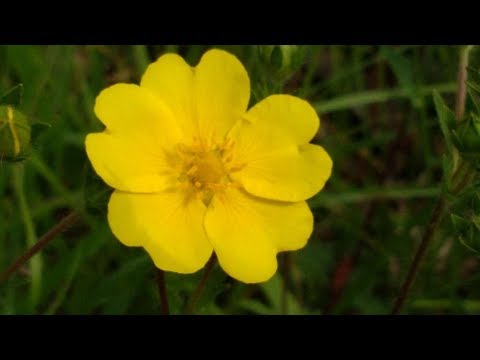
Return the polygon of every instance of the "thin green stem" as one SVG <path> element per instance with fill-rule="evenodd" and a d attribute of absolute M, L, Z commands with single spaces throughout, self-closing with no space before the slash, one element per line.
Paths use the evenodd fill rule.
<path fill-rule="evenodd" d="M 19 205 L 19 209 L 24 227 L 27 245 L 29 247 L 33 246 L 37 240 L 35 229 L 30 210 L 26 197 L 24 186 L 24 169 L 23 162 L 12 167 L 13 177 L 13 186 Z M 39 253 L 37 256 L 33 257 L 30 265 L 31 281 L 31 292 L 30 294 L 33 307 L 35 307 L 39 300 L 41 288 L 41 283 L 42 259 Z"/>
<path fill-rule="evenodd" d="M 323 102 L 315 103 L 314 108 L 321 114 L 323 114 L 343 110 L 349 110 L 353 107 L 363 106 L 375 103 L 379 103 L 387 101 L 411 97 L 411 94 L 408 90 L 401 88 L 378 90 L 372 90 L 345 95 Z M 429 96 L 435 89 L 440 93 L 453 93 L 456 91 L 457 87 L 456 83 L 452 82 L 450 83 L 442 83 L 424 86 L 418 89 L 418 96 Z"/>
<path fill-rule="evenodd" d="M 320 193 L 316 196 L 308 201 L 310 207 L 315 208 L 323 206 L 332 206 L 344 204 L 377 200 L 405 199 L 420 198 L 436 198 L 440 193 L 440 188 L 436 187 L 416 188 L 394 188 L 377 187 L 373 188 L 359 189 L 336 193 Z"/>
<path fill-rule="evenodd" d="M 185 308 L 185 314 L 194 314 L 195 306 L 204 290 L 208 279 L 211 274 L 213 269 L 216 262 L 216 257 L 213 253 L 206 265 L 202 276 L 196 288 L 192 294 Z"/>

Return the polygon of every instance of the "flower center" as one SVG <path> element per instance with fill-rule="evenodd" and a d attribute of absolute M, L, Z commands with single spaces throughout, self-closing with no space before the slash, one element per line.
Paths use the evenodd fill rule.
<path fill-rule="evenodd" d="M 233 142 L 228 139 L 220 144 L 206 145 L 195 139 L 192 145 L 179 144 L 177 147 L 178 161 L 176 165 L 179 174 L 178 178 L 181 188 L 191 191 L 207 205 L 209 204 L 215 193 L 235 184 L 229 175 L 241 168 L 232 166 L 232 158 Z"/>

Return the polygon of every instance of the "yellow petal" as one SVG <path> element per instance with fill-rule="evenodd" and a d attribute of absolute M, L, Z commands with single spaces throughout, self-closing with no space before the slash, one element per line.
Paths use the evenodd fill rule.
<path fill-rule="evenodd" d="M 331 159 L 324 149 L 320 146 L 311 144 L 306 144 L 299 147 L 293 146 L 270 153 L 256 159 L 250 160 L 242 170 L 236 173 L 232 174 L 232 178 L 240 182 L 248 192 L 257 196 L 269 199 L 294 202 L 304 200 L 310 198 L 322 189 L 331 174 L 332 168 L 332 163 Z"/>
<path fill-rule="evenodd" d="M 320 125 L 320 120 L 314 108 L 306 101 L 297 97 L 289 95 L 271 95 L 253 106 L 244 117 L 245 123 L 244 124 L 245 129 L 240 129 L 246 134 L 240 134 L 246 137 L 257 136 L 262 136 L 262 142 L 257 145 L 259 151 L 266 152 L 292 144 L 300 145 L 308 143 L 314 136 L 318 130 Z"/>
<path fill-rule="evenodd" d="M 231 175 L 244 186 L 247 191 L 257 196 L 275 200 L 288 201 L 302 201 L 312 196 L 322 189 L 331 174 L 332 164 L 331 158 L 322 147 L 308 143 L 318 130 L 319 120 L 315 110 L 305 101 L 289 95 L 273 95 L 262 101 L 251 109 L 235 126 L 229 134 L 235 143 L 233 161 L 241 170 Z"/>
<path fill-rule="evenodd" d="M 155 62 L 149 65 L 141 80 L 141 87 L 149 90 L 164 102 L 171 110 L 175 116 L 175 120 L 179 125 L 186 136 L 192 137 L 196 131 L 194 104 L 194 72 L 192 67 L 185 62 L 183 58 L 176 54 L 165 54 Z"/>
<path fill-rule="evenodd" d="M 173 150 L 175 145 L 180 139 L 180 132 L 174 123 L 171 111 L 149 92 L 135 85 L 118 84 L 104 90 L 96 99 L 95 112 L 100 119 L 107 127 L 103 133 L 89 134 L 86 139 L 86 148 L 88 156 L 95 170 L 105 182 L 116 189 L 134 192 L 153 192 L 165 189 L 169 179 L 165 178 L 171 170 L 167 163 L 167 152 Z"/>
<path fill-rule="evenodd" d="M 161 157 L 155 156 L 136 144 L 124 138 L 107 133 L 97 133 L 87 135 L 86 142 L 86 150 L 89 158 L 95 170 L 109 186 L 120 190 L 134 192 L 155 192 L 166 189 L 172 186 L 174 179 L 172 171 L 165 163 Z"/>
<path fill-rule="evenodd" d="M 250 95 L 250 83 L 248 75 L 244 67 L 236 57 L 222 50 L 214 49 L 204 54 L 195 70 L 195 90 L 196 112 L 201 139 L 211 139 L 212 135 L 218 138 L 224 136 L 241 117 L 246 112 Z"/>
<path fill-rule="evenodd" d="M 250 85 L 248 75 L 244 67 L 236 57 L 222 50 L 215 49 L 205 52 L 197 66 L 193 68 L 184 61 L 178 54 L 167 54 L 162 56 L 154 63 L 149 66 L 142 78 L 141 87 L 150 90 L 170 108 L 183 132 L 184 136 L 188 139 L 195 136 L 206 142 L 210 142 L 213 136 L 217 139 L 222 138 L 240 118 L 246 112 L 250 94 Z"/>
<path fill-rule="evenodd" d="M 102 91 L 97 98 L 94 109 L 96 115 L 105 125 L 108 131 L 115 134 L 127 136 L 138 145 L 149 146 L 152 150 L 156 147 L 164 148 L 168 148 L 177 143 L 181 137 L 181 133 L 169 108 L 160 100 L 149 91 L 133 84 L 116 84 Z"/>
<path fill-rule="evenodd" d="M 108 211 L 108 220 L 113 233 L 122 243 L 128 246 L 142 246 L 149 254 L 158 268 L 179 273 L 192 273 L 203 267 L 212 253 L 212 247 L 206 237 L 203 225 L 205 207 L 202 202 L 194 197 L 189 199 L 185 194 L 178 192 L 167 192 L 155 194 L 134 194 L 116 191 L 111 196 Z"/>
<path fill-rule="evenodd" d="M 205 229 L 217 255 L 220 265 L 231 276 L 245 283 L 254 283 L 266 281 L 276 272 L 277 266 L 276 255 L 278 251 L 294 250 L 304 247 L 313 229 L 313 218 L 309 208 L 305 202 L 291 203 L 266 200 L 255 197 L 241 190 L 230 188 L 223 193 L 217 194 L 209 205 L 205 219 Z"/>

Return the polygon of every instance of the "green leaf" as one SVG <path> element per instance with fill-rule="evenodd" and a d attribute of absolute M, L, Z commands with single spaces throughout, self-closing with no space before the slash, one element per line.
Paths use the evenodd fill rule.
<path fill-rule="evenodd" d="M 468 91 L 467 89 L 466 108 L 467 112 L 471 113 L 472 112 L 478 114 L 480 114 L 480 107 L 479 103 L 476 98 L 471 89 L 469 89 Z M 480 86 L 479 88 L 479 95 L 480 93 Z"/>
<path fill-rule="evenodd" d="M 132 258 L 124 262 L 113 272 L 108 275 L 100 277 L 95 292 L 95 300 L 93 300 L 94 308 L 102 305 L 102 314 L 122 314 L 126 313 L 129 307 L 138 295 L 140 286 L 145 284 L 141 281 L 145 279 L 152 270 L 151 260 L 147 254 L 141 254 L 140 256 Z M 125 289 L 125 284 L 129 284 L 127 289 Z"/>
<path fill-rule="evenodd" d="M 458 134 L 456 130 L 452 130 L 450 140 L 451 138 L 452 143 L 458 150 L 463 151 L 464 149 L 464 147 L 461 138 Z"/>
<path fill-rule="evenodd" d="M 480 215 L 473 215 L 472 218 L 472 222 L 475 227 L 477 231 L 480 231 Z"/>
<path fill-rule="evenodd" d="M 401 87 L 405 89 L 408 93 L 410 97 L 412 104 L 416 107 L 420 107 L 423 101 L 423 97 L 417 96 L 416 89 L 416 85 L 414 80 L 412 63 L 405 57 L 398 52 L 394 50 L 389 46 L 383 46 L 380 50 L 380 54 L 385 58 L 391 67 L 395 75 L 397 80 Z"/>
<path fill-rule="evenodd" d="M 406 58 L 396 51 L 390 46 L 382 46 L 380 50 L 380 54 L 385 58 L 390 65 L 399 83 L 404 87 L 412 87 L 414 84 L 412 71 L 412 67 L 410 63 Z"/>
<path fill-rule="evenodd" d="M 458 124 L 457 131 L 456 133 L 461 144 L 461 148 L 459 149 L 463 155 L 467 155 L 474 158 L 478 158 L 480 153 L 480 137 L 479 133 L 480 129 L 480 121 L 475 114 L 468 114 L 474 116 L 467 116 L 464 121 Z"/>
<path fill-rule="evenodd" d="M 463 245 L 469 250 L 477 254 L 480 252 L 468 244 L 464 237 L 463 236 L 459 236 L 458 238 L 461 244 Z M 471 242 L 471 239 L 470 240 Z"/>
<path fill-rule="evenodd" d="M 260 286 L 270 306 L 268 306 L 258 301 L 255 301 L 251 299 L 246 299 L 240 303 L 240 307 L 253 313 L 271 315 L 277 315 L 282 313 L 282 280 L 281 276 L 277 273 L 267 282 L 260 284 Z M 316 313 L 304 309 L 295 297 L 291 293 L 287 291 L 286 295 L 287 309 L 287 313 L 293 315 L 303 315 L 314 314 Z"/>
<path fill-rule="evenodd" d="M 470 220 L 468 220 L 455 214 L 451 214 L 451 217 L 454 228 L 457 233 L 458 238 L 461 244 L 471 251 L 477 254 L 480 253 L 480 216 L 472 216 Z"/>
<path fill-rule="evenodd" d="M 471 81 L 467 81 L 467 86 L 472 90 L 478 93 L 480 93 L 480 85 L 475 82 Z"/>
<path fill-rule="evenodd" d="M 451 179 L 453 173 L 454 165 L 453 153 L 449 153 L 451 154 L 443 154 L 442 157 L 442 163 L 443 173 L 444 179 Z"/>
<path fill-rule="evenodd" d="M 283 64 L 283 55 L 280 47 L 279 46 L 275 46 L 271 54 L 270 59 L 272 65 L 277 69 L 281 69 Z"/>
<path fill-rule="evenodd" d="M 454 114 L 446 105 L 437 90 L 434 90 L 433 94 L 433 98 L 441 129 L 446 143 L 448 153 L 452 153 L 453 149 L 452 129 L 454 129 L 456 123 Z"/>
<path fill-rule="evenodd" d="M 451 214 L 451 220 L 453 224 L 455 230 L 460 236 L 463 235 L 467 234 L 470 226 L 470 222 L 466 219 L 462 217 L 455 214 Z"/>
<path fill-rule="evenodd" d="M 361 91 L 339 96 L 327 101 L 313 103 L 314 108 L 320 113 L 329 113 L 344 110 L 350 110 L 351 108 L 363 106 L 375 103 L 379 103 L 409 97 L 409 95 L 404 88 L 400 88 Z M 420 87 L 417 92 L 418 96 L 429 96 L 435 90 L 441 93 L 454 93 L 456 90 L 456 84 L 452 82 L 448 83 L 442 83 Z"/>
<path fill-rule="evenodd" d="M 480 136 L 480 116 L 477 115 L 472 113 L 471 116 L 472 122 L 475 130 L 478 136 Z"/>
<path fill-rule="evenodd" d="M 18 84 L 9 90 L 4 94 L 0 96 L 0 105 L 11 105 L 18 108 L 21 103 L 23 94 L 23 84 Z"/>

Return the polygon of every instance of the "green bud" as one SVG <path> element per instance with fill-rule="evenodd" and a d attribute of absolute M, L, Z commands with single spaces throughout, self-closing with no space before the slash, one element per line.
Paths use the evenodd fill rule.
<path fill-rule="evenodd" d="M 304 59 L 305 54 L 304 47 L 296 45 L 266 45 L 264 46 L 260 46 L 260 54 L 263 59 L 275 67 L 277 71 L 289 73 L 297 70 L 301 66 Z"/>
<path fill-rule="evenodd" d="M 11 106 L 0 106 L 0 158 L 11 161 L 16 161 L 23 160 L 26 156 L 30 148 L 31 128 L 26 118 L 22 113 Z"/>

